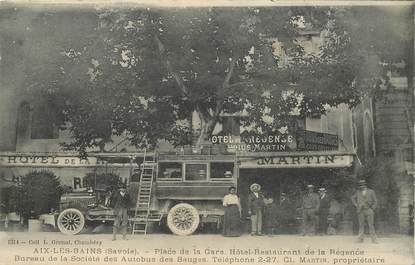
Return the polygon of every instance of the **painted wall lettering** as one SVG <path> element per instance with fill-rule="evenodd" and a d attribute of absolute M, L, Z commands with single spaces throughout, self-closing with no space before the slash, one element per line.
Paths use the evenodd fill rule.
<path fill-rule="evenodd" d="M 75 166 L 73 167 L 82 166 L 91 166 L 95 165 L 100 164 L 96 157 L 88 157 L 87 159 L 83 159 L 78 157 L 72 157 L 45 155 L 26 155 L 6 155 L 0 156 L 0 165 L 3 166 L 45 166 L 58 167 L 63 166 L 61 167 Z"/>
<path fill-rule="evenodd" d="M 276 156 L 258 157 L 254 158 L 242 159 L 240 167 L 243 168 L 262 168 L 260 167 L 269 168 L 275 168 L 284 167 L 288 168 L 299 167 L 346 167 L 351 166 L 353 159 L 353 155 L 333 155 L 294 155 Z"/>

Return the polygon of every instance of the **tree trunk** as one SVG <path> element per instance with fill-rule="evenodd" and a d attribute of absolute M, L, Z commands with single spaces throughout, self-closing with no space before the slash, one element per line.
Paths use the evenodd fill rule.
<path fill-rule="evenodd" d="M 199 134 L 197 137 L 197 140 L 195 144 L 197 148 L 200 148 L 202 144 L 206 142 L 208 140 L 212 133 L 217 123 L 217 120 L 213 117 L 205 115 L 200 111 L 197 111 L 200 120 L 201 126 Z"/>

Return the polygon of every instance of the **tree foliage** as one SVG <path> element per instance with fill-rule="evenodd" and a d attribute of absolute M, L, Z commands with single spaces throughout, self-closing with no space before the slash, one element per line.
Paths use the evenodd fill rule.
<path fill-rule="evenodd" d="M 364 94 L 381 85 L 384 74 L 379 68 L 379 60 L 387 60 L 389 55 L 388 36 L 382 34 L 383 27 L 374 25 L 369 19 L 359 20 L 366 11 L 360 11 L 337 8 L 287 7 L 263 8 L 252 7 L 248 8 L 200 8 L 99 10 L 94 42 L 90 42 L 80 51 L 72 49 L 67 53 L 58 80 L 49 91 L 62 108 L 59 112 L 64 114 L 63 122 L 67 122 L 74 141 L 65 144 L 65 148 L 84 152 L 89 148 L 98 146 L 103 150 L 112 135 L 126 134 L 131 143 L 137 147 L 154 146 L 162 138 L 176 145 L 189 144 L 192 140 L 191 113 L 197 112 L 201 124 L 196 143 L 201 143 L 209 137 L 224 113 L 243 113 L 240 120 L 243 125 L 260 133 L 274 133 L 282 127 L 288 125 L 295 109 L 303 117 L 312 113 L 324 113 L 326 105 L 335 106 L 344 102 L 354 107 Z M 320 33 L 323 41 L 317 53 L 307 53 L 298 36 L 311 36 L 308 30 Z M 371 12 L 370 18 L 376 17 L 378 10 Z M 402 55 L 397 52 L 392 55 L 394 60 Z M 399 42 L 402 36 L 397 36 Z"/>
<path fill-rule="evenodd" d="M 391 7 L 385 8 L 361 7 L 363 8 L 345 9 L 340 9 L 333 13 L 332 22 L 331 26 L 335 35 L 347 40 L 344 45 L 340 46 L 340 51 L 335 53 L 341 54 L 347 65 L 354 66 L 356 80 L 355 78 L 356 85 L 367 94 L 380 92 L 380 88 L 393 88 L 387 72 L 394 71 L 399 71 L 401 76 L 407 78 L 408 82 L 408 87 L 412 87 L 413 73 L 413 45 L 414 41 L 413 26 L 413 11 L 412 7 Z"/>
<path fill-rule="evenodd" d="M 39 216 L 40 214 L 49 213 L 53 209 L 58 209 L 60 198 L 62 191 L 60 184 L 59 178 L 49 171 L 33 171 L 23 176 L 20 188 L 19 186 L 17 211 L 26 220 L 30 218 Z"/>

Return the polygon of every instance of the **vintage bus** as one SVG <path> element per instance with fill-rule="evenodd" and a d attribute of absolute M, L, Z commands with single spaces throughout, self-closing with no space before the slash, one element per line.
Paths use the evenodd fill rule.
<path fill-rule="evenodd" d="M 158 153 L 149 153 L 124 156 L 121 154 L 116 156 L 118 161 L 130 166 L 130 177 L 128 181 L 128 188 L 135 205 L 130 211 L 130 219 L 132 226 L 132 233 L 147 233 L 149 225 L 153 223 L 165 223 L 172 232 L 179 235 L 190 235 L 201 225 L 208 223 L 214 223 L 219 229 L 224 211 L 221 200 L 231 186 L 236 186 L 238 171 L 234 154 L 196 154 Z M 61 232 L 68 234 L 75 234 L 80 233 L 87 222 L 102 221 L 112 221 L 114 217 L 112 209 L 98 203 L 104 195 L 97 192 L 72 192 L 61 195 L 60 212 L 57 218 L 57 225 Z M 114 160 L 114 157 L 102 155 L 99 160 L 104 161 L 105 159 Z"/>

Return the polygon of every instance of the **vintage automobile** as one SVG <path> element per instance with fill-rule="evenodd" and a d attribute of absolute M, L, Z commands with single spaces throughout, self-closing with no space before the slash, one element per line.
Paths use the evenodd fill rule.
<path fill-rule="evenodd" d="M 110 208 L 98 203 L 98 197 L 96 192 L 85 192 L 79 193 L 66 193 L 61 196 L 60 207 L 60 212 L 57 218 L 57 225 L 60 231 L 65 234 L 77 234 L 81 232 L 87 222 L 92 223 L 99 221 L 114 221 L 114 216 L 113 209 Z"/>

